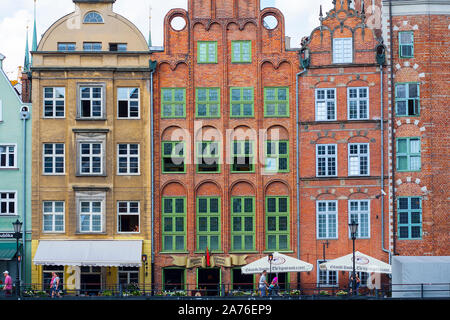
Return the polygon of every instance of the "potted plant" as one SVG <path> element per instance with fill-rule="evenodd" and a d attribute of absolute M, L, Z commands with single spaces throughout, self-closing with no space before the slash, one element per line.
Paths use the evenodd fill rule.
<path fill-rule="evenodd" d="M 100 295 L 105 297 L 109 297 L 113 296 L 113 294 L 112 290 L 104 290 L 106 291 L 102 291 Z"/>
<path fill-rule="evenodd" d="M 341 297 L 346 297 L 348 294 L 348 292 L 341 290 L 337 292 L 336 295 L 336 296 Z"/>
<path fill-rule="evenodd" d="M 329 296 L 330 295 L 328 291 L 324 290 L 321 290 L 319 293 L 320 296 Z"/>
<path fill-rule="evenodd" d="M 43 298 L 48 297 L 48 296 L 47 292 L 43 291 L 37 291 L 35 294 L 35 296 L 39 298 Z"/>

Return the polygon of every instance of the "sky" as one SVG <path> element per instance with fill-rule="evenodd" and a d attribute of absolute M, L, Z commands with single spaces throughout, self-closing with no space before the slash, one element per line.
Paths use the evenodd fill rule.
<path fill-rule="evenodd" d="M 4 61 L 4 69 L 11 81 L 17 79 L 17 67 L 23 65 L 27 30 L 27 24 L 29 28 L 29 44 L 31 50 L 34 0 L 0 0 L 0 53 L 7 57 Z M 292 38 L 291 47 L 300 47 L 300 41 L 302 37 L 309 36 L 312 30 L 319 25 L 319 8 L 322 4 L 324 13 L 332 9 L 332 0 L 261 0 L 262 7 L 276 7 L 284 14 L 286 27 L 286 35 Z M 182 8 L 187 9 L 187 0 L 117 0 L 114 6 L 114 11 L 122 15 L 134 23 L 147 38 L 149 31 L 149 7 L 152 6 L 152 46 L 163 46 L 163 20 L 168 11 L 174 8 Z M 74 3 L 70 0 L 37 0 L 37 27 L 38 41 L 40 41 L 41 35 L 57 20 L 63 16 L 74 11 Z"/>

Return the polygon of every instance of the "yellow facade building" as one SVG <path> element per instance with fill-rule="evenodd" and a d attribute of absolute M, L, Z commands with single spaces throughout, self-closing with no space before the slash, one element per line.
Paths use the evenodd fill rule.
<path fill-rule="evenodd" d="M 150 284 L 151 230 L 151 209 L 150 108 L 151 76 L 149 47 L 144 36 L 131 22 L 113 11 L 114 0 L 73 0 L 76 11 L 59 19 L 45 32 L 33 57 L 33 125 L 32 170 L 32 280 L 34 284 L 48 289 L 52 272 L 57 272 L 68 290 L 83 294 L 95 294 L 110 289 L 117 289 L 119 283 L 124 286 L 138 282 L 141 288 Z"/>

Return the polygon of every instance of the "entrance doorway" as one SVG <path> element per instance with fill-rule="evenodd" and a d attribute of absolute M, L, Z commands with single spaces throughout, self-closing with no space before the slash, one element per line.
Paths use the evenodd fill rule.
<path fill-rule="evenodd" d="M 102 278 L 101 267 L 81 267 L 80 286 L 81 294 L 90 295 L 90 296 L 94 295 L 96 296 L 101 291 L 102 285 Z"/>
<path fill-rule="evenodd" d="M 169 268 L 163 270 L 163 290 L 171 291 L 184 290 L 185 288 L 185 269 Z"/>
<path fill-rule="evenodd" d="M 198 288 L 201 292 L 203 296 L 219 296 L 220 288 L 220 269 L 197 269 L 197 280 Z"/>

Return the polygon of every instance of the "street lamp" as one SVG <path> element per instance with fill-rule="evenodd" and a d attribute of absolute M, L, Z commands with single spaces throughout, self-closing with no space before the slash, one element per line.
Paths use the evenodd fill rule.
<path fill-rule="evenodd" d="M 24 223 L 20 222 L 17 218 L 16 222 L 13 222 L 14 238 L 16 238 L 16 268 L 17 266 L 16 273 L 16 294 L 19 298 L 20 296 L 20 287 L 19 268 L 19 240 L 23 234 L 21 234 L 22 224 Z"/>
<path fill-rule="evenodd" d="M 352 285 L 352 289 L 353 287 L 352 294 L 355 295 L 356 295 L 356 274 L 355 261 L 356 263 L 355 254 L 355 241 L 357 237 L 358 224 L 355 220 L 351 220 L 353 221 L 349 224 L 351 235 L 351 236 L 353 243 L 353 269 L 352 278 L 353 276 Z"/>
<path fill-rule="evenodd" d="M 269 276 L 271 275 L 271 270 L 272 262 L 274 257 L 272 253 L 271 252 L 268 256 L 268 260 L 270 265 Z"/>

